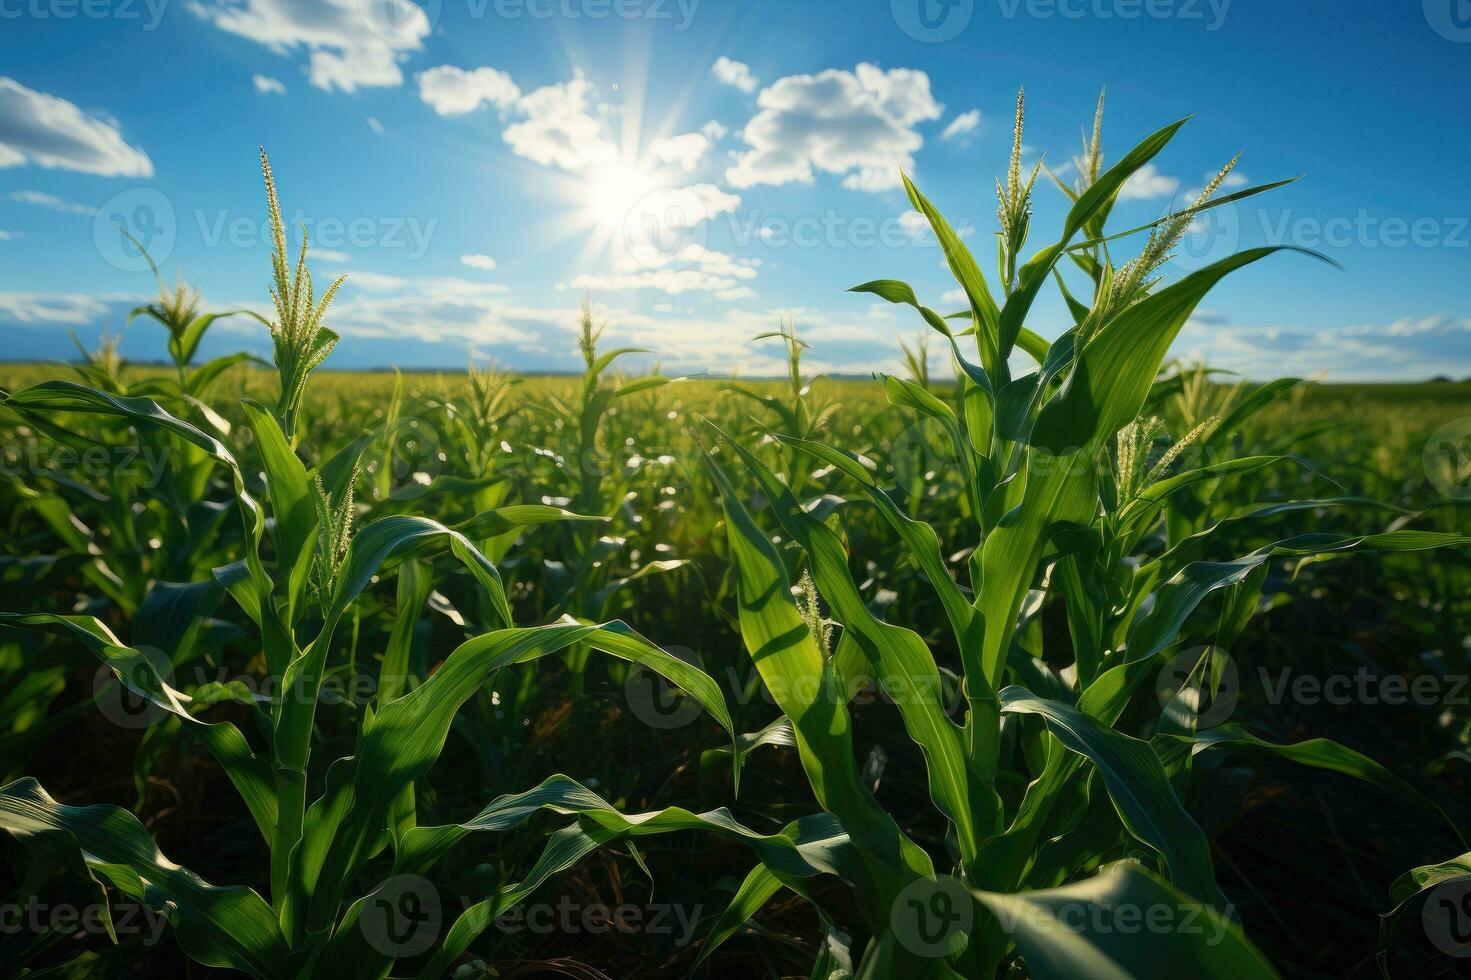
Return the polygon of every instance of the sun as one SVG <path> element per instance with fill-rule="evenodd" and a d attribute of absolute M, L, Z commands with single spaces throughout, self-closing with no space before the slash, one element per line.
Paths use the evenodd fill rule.
<path fill-rule="evenodd" d="M 613 158 L 595 166 L 583 191 L 582 218 L 589 230 L 615 235 L 622 231 L 641 200 L 657 189 L 657 182 L 651 168 L 633 159 Z"/>

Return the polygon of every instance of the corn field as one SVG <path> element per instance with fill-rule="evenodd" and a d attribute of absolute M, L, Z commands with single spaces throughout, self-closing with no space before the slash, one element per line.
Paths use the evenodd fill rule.
<path fill-rule="evenodd" d="M 462 375 L 332 373 L 334 284 L 313 282 L 308 241 L 286 226 L 268 157 L 260 154 L 271 226 L 268 314 L 205 312 L 191 286 L 167 286 L 133 318 L 160 339 L 169 367 L 125 364 L 107 341 L 72 365 L 7 366 L 0 401 L 6 534 L 0 553 L 0 819 L 10 922 L 42 921 L 0 934 L 0 975 L 20 977 L 613 977 L 1016 978 L 1430 976 L 1465 968 L 1471 908 L 1467 781 L 1471 725 L 1463 690 L 1471 648 L 1471 570 L 1462 456 L 1434 432 L 1471 412 L 1471 389 L 1348 389 L 1283 379 L 1257 384 L 1170 359 L 1171 344 L 1213 286 L 1258 264 L 1325 261 L 1296 249 L 1252 248 L 1185 275 L 1165 275 L 1171 250 L 1200 213 L 1289 185 L 1235 186 L 1230 161 L 1193 203 L 1139 229 L 1109 223 L 1122 186 L 1189 132 L 1177 121 L 1106 161 L 1100 110 L 1070 183 L 1021 167 L 1024 116 L 1018 101 L 1011 168 L 999 181 L 995 256 L 961 237 L 907 176 L 903 188 L 938 240 L 966 308 L 943 312 L 898 279 L 852 287 L 900 308 L 915 328 L 908 373 L 852 382 L 810 376 L 799 322 L 751 339 L 786 355 L 788 378 L 726 381 L 625 374 L 590 302 L 581 311 L 581 377 L 518 377 L 477 359 Z M 222 317 L 257 318 L 275 356 L 196 359 L 201 337 Z M 1062 228 L 1032 227 L 1032 197 L 1045 191 L 1070 199 Z M 1033 303 L 1060 289 L 1070 323 L 1034 323 Z M 955 369 L 931 378 L 932 350 Z"/>

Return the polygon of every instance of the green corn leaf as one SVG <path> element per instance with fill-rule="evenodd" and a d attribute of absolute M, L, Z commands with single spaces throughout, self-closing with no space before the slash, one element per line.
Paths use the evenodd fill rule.
<path fill-rule="evenodd" d="M 240 970 L 260 980 L 285 977 L 286 945 L 269 906 L 250 888 L 214 886 L 164 857 L 137 818 L 122 808 L 106 805 L 76 807 L 57 804 L 34 779 L 26 778 L 0 788 L 0 826 L 22 841 L 36 834 L 59 831 L 72 834 L 89 866 L 130 898 L 155 908 L 166 906 L 180 946 L 193 960 L 206 965 Z"/>
<path fill-rule="evenodd" d="M 1449 885 L 1445 906 L 1431 911 L 1433 916 L 1452 928 L 1463 921 L 1463 909 L 1455 900 L 1471 891 L 1471 851 L 1445 862 L 1414 868 L 1397 878 L 1390 889 L 1391 910 L 1381 914 L 1379 938 L 1376 948 L 1376 958 L 1384 980 L 1393 980 L 1394 975 L 1390 969 L 1390 951 L 1402 925 L 1403 918 L 1415 906 L 1435 899 L 1437 889 Z M 1452 935 L 1442 939 L 1453 941 L 1461 937 Z M 1464 952 L 1464 946 L 1454 952 Z"/>
<path fill-rule="evenodd" d="M 1150 744 L 1115 731 L 1084 712 L 1065 704 L 1036 697 L 1024 689 L 1010 686 L 1000 693 L 1003 712 L 1041 715 L 1053 735 L 1071 751 L 1095 763 L 1123 822 L 1132 834 L 1161 854 L 1176 885 L 1219 910 L 1225 910 L 1228 904 L 1214 878 L 1208 841 L 1178 800 L 1160 761 Z"/>
<path fill-rule="evenodd" d="M 159 665 L 138 649 L 123 644 L 104 624 L 90 616 L 0 613 L 0 629 L 24 629 L 42 632 L 79 644 L 108 667 L 127 688 L 159 708 L 186 722 L 217 761 L 247 806 L 263 836 L 268 840 L 272 838 L 277 816 L 277 803 L 268 762 L 256 756 L 237 727 L 231 722 L 205 723 L 188 711 L 190 697 L 170 686 L 159 673 Z"/>
<path fill-rule="evenodd" d="M 892 902 L 907 881 L 934 873 L 929 858 L 904 836 L 890 815 L 880 808 L 860 779 L 853 755 L 852 722 L 833 670 L 794 603 L 787 574 L 770 541 L 755 524 L 719 466 L 707 454 L 706 461 L 720 491 L 733 560 L 738 571 L 738 605 L 740 629 L 747 650 L 781 711 L 792 721 L 802 765 L 820 805 L 839 819 L 864 857 L 868 881 L 859 887 L 866 917 L 876 924 L 886 922 Z"/>
<path fill-rule="evenodd" d="M 460 645 L 424 684 L 400 698 L 380 706 L 371 726 L 360 740 L 344 821 L 330 830 L 331 839 L 319 878 L 329 884 L 312 894 L 305 923 L 309 934 L 322 934 L 329 928 L 351 875 L 366 860 L 378 835 L 384 830 L 389 806 L 401 791 L 429 769 L 442 750 L 454 714 L 495 670 L 550 655 L 580 643 L 655 671 L 692 696 L 723 726 L 734 742 L 735 733 L 718 686 L 707 675 L 646 641 L 620 622 L 596 626 L 565 622 L 542 627 L 507 629 L 485 634 Z"/>
<path fill-rule="evenodd" d="M 753 454 L 721 432 L 759 483 L 785 533 L 801 544 L 808 555 L 819 592 L 829 601 L 835 618 L 844 626 L 844 634 L 862 649 L 879 682 L 898 707 L 910 738 L 919 746 L 927 764 L 930 791 L 933 801 L 955 827 L 964 861 L 973 860 L 981 837 L 992 832 L 1000 816 L 1000 802 L 966 761 L 961 730 L 946 716 L 943 685 L 932 654 L 921 638 L 911 630 L 882 622 L 870 612 L 850 573 L 841 540 L 827 525 L 806 514 L 786 486 Z M 971 684 L 971 710 L 995 720 L 994 695 L 978 684 Z"/>
<path fill-rule="evenodd" d="M 1186 976 L 1203 980 L 1272 980 L 1278 974 L 1230 918 L 1163 881 L 1135 862 L 1124 861 L 1109 865 L 1092 878 L 1059 888 L 1013 894 L 975 891 L 976 900 L 994 915 L 1022 953 L 1028 974 L 1042 980 L 1172 980 Z"/>
<path fill-rule="evenodd" d="M 1056 452 L 1071 448 L 1099 445 L 1138 415 L 1171 344 L 1207 291 L 1228 274 L 1284 248 L 1266 247 L 1246 250 L 1186 276 L 1183 280 L 1143 299 L 1110 319 L 1085 346 L 1061 391 L 1044 407 L 1032 435 L 1033 444 Z"/>

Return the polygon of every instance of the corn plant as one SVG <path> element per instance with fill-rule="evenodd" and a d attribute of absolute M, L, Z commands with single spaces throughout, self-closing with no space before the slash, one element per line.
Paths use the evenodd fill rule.
<path fill-rule="evenodd" d="M 710 466 L 722 494 L 730 551 L 739 573 L 738 615 L 745 646 L 787 720 L 816 802 L 847 831 L 844 872 L 870 939 L 858 959 L 858 976 L 1273 976 L 1273 969 L 1231 920 L 1231 903 L 1217 883 L 1207 839 L 1184 805 L 1195 757 L 1211 748 L 1266 752 L 1424 797 L 1378 763 L 1331 741 L 1271 744 L 1234 725 L 1197 726 L 1216 687 L 1220 660 L 1256 610 L 1271 560 L 1360 551 L 1410 551 L 1471 544 L 1465 535 L 1398 528 L 1366 535 L 1297 534 L 1239 556 L 1217 557 L 1223 529 L 1321 501 L 1294 501 L 1207 523 L 1199 508 L 1176 515 L 1177 502 L 1195 488 L 1295 462 L 1284 455 L 1233 456 L 1225 438 L 1253 409 L 1284 389 L 1269 385 L 1185 429 L 1144 414 L 1171 343 L 1204 295 L 1222 278 L 1284 249 L 1250 248 L 1165 285 L 1162 273 L 1172 250 L 1197 214 L 1282 186 L 1283 181 L 1217 196 L 1234 159 L 1193 203 L 1145 227 L 1110 236 L 1104 225 L 1123 184 L 1163 150 L 1185 121 L 1162 127 L 1105 170 L 1102 164 L 1100 108 L 1059 239 L 1026 257 L 1036 173 L 1022 167 L 1023 100 L 1018 98 L 1013 155 L 999 194 L 998 293 L 950 224 L 906 176 L 908 199 L 928 221 L 968 302 L 969 330 L 957 331 L 900 280 L 873 281 L 853 288 L 914 309 L 949 349 L 958 376 L 954 408 L 918 382 L 884 377 L 889 403 L 937 424 L 952 444 L 974 547 L 947 562 L 933 527 L 900 507 L 864 460 L 820 441 L 778 431 L 775 438 L 824 464 L 885 518 L 942 607 L 961 687 L 960 711 L 949 712 L 938 657 L 917 633 L 873 615 L 840 538 L 752 451 L 722 432 Z M 925 849 L 878 802 L 857 771 L 849 697 L 867 684 L 886 692 L 923 759 L 931 802 L 948 827 L 942 850 Z M 1064 924 L 1068 906 L 1107 908 L 1118 903 L 1188 905 L 1219 931 L 1214 949 L 1184 929 L 1138 934 Z M 1161 712 L 1136 694 L 1202 625 L 1197 610 L 1212 610 L 1212 645 Z M 1051 344 L 1026 326 L 1035 298 L 1055 278 L 1074 320 Z M 834 646 L 793 597 L 791 563 L 804 566 L 840 632 Z M 747 917 L 790 882 L 760 865 L 747 878 L 729 915 Z M 757 522 L 729 471 L 748 473 L 792 554 L 784 555 Z M 1126 235 L 1148 232 L 1140 255 L 1116 266 L 1110 251 Z M 1068 629 L 1065 641 L 1041 630 L 1041 612 L 1060 605 Z M 1062 275 L 1066 262 L 1091 285 L 1091 302 L 1080 302 Z M 1036 365 L 1014 376 L 1012 364 L 1024 356 Z M 1202 444 L 1218 451 L 1197 462 Z"/>

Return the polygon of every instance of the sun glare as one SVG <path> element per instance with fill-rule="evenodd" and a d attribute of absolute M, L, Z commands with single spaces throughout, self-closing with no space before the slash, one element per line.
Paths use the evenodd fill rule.
<path fill-rule="evenodd" d="M 590 227 L 606 232 L 618 233 L 641 200 L 656 189 L 656 182 L 652 173 L 635 160 L 615 159 L 596 168 L 587 186 L 584 204 L 586 221 Z"/>

